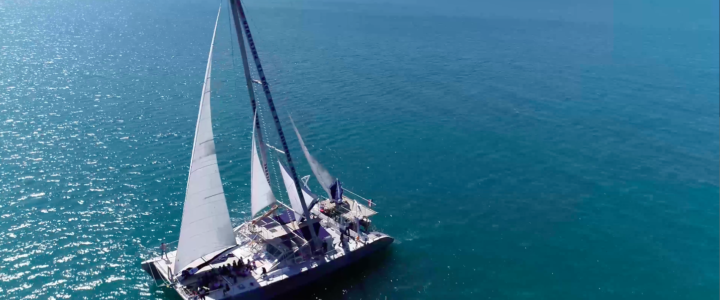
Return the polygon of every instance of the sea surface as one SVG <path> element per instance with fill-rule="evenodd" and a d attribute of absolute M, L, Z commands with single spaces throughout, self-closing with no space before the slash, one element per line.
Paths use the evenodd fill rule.
<path fill-rule="evenodd" d="M 312 153 L 352 191 L 374 200 L 380 213 L 373 222 L 397 241 L 386 251 L 287 297 L 298 299 L 719 299 L 719 41 L 717 1 L 641 1 L 417 0 L 245 0 L 250 25 L 301 176 L 311 173 L 288 126 L 291 113 Z M 139 267 L 161 243 L 177 240 L 202 81 L 217 8 L 222 5 L 215 52 L 212 110 L 220 168 L 234 224 L 249 218 L 249 162 L 252 117 L 235 36 L 230 27 L 225 1 L 120 0 L 0 0 L 0 299 L 180 299 L 170 290 L 157 287 Z M 259 112 L 268 135 L 274 130 L 266 109 Z"/>

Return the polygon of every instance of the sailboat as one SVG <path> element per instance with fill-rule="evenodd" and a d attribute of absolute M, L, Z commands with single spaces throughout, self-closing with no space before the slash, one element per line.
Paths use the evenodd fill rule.
<path fill-rule="evenodd" d="M 162 253 L 141 263 L 142 268 L 158 282 L 174 290 L 184 299 L 267 299 L 282 295 L 312 282 L 387 247 L 394 241 L 392 237 L 376 230 L 370 218 L 377 213 L 372 207 L 374 203 L 342 187 L 341 182 L 330 174 L 309 152 L 299 131 L 291 119 L 294 131 L 313 174 L 326 195 L 317 195 L 309 189 L 306 176 L 299 180 L 255 45 L 240 0 L 229 0 L 230 12 L 238 39 L 253 116 L 253 130 L 250 155 L 251 190 L 250 194 L 251 218 L 236 226 L 232 225 L 220 175 L 212 128 L 211 107 L 211 87 L 212 57 L 220 11 L 217 16 L 209 53 L 196 126 L 179 238 L 176 250 L 170 250 L 174 243 L 162 244 Z M 259 81 L 275 124 L 282 150 L 265 143 L 258 114 L 259 105 L 252 86 Z M 271 156 L 276 159 L 290 206 L 277 199 L 270 184 L 271 177 L 267 167 Z M 246 40 L 260 79 L 252 79 L 245 44 Z M 274 156 L 267 153 L 268 147 L 275 150 Z"/>

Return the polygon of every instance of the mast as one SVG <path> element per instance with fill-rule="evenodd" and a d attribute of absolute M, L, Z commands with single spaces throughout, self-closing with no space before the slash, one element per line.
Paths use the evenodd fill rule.
<path fill-rule="evenodd" d="M 242 29 L 240 25 L 235 1 L 230 0 L 231 8 L 231 12 L 233 16 L 234 25 L 240 49 L 243 65 L 244 72 L 252 110 L 254 115 L 257 113 L 257 107 L 253 84 L 249 67 Z M 271 182 L 267 165 L 267 157 L 265 145 L 262 135 L 259 118 L 255 117 L 254 126 L 254 130 L 257 134 L 257 138 L 260 148 L 261 161 L 263 170 L 267 181 Z"/>
<path fill-rule="evenodd" d="M 234 9 L 236 10 L 242 24 L 256 67 L 266 98 L 269 107 L 273 117 L 274 121 L 286 158 L 292 179 L 293 179 L 296 190 L 300 198 L 300 202 L 303 209 L 303 213 L 308 224 L 310 233 L 313 241 L 313 245 L 319 245 L 319 241 L 310 217 L 310 213 L 304 199 L 302 191 L 287 143 L 277 113 L 263 69 L 247 22 L 240 0 L 229 0 L 235 3 Z M 246 61 L 243 62 L 245 65 Z"/>

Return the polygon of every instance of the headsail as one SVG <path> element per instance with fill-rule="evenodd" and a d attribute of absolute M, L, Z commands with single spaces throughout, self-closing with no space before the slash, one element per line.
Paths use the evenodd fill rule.
<path fill-rule="evenodd" d="M 212 127 L 210 99 L 211 90 L 210 86 L 213 48 L 217 26 L 220 14 L 219 9 L 212 40 L 208 60 L 196 128 L 189 175 L 187 184 L 178 249 L 174 264 L 174 273 L 178 274 L 189 264 L 195 260 L 209 254 L 236 244 L 227 206 L 217 163 Z"/>
<path fill-rule="evenodd" d="M 258 212 L 269 205 L 275 203 L 276 199 L 266 178 L 257 152 L 255 140 L 255 126 L 253 128 L 252 142 L 251 167 L 251 212 L 253 217 Z M 252 125 L 256 125 L 254 120 Z"/>
<path fill-rule="evenodd" d="M 336 199 L 332 196 L 338 193 L 334 193 L 334 189 L 339 189 L 339 184 L 336 178 L 331 175 L 309 152 L 303 141 L 302 137 L 299 132 L 295 125 L 293 120 L 290 118 L 294 130 L 297 136 L 302 149 L 307 160 L 311 168 L 313 173 L 322 187 L 328 195 L 329 199 Z"/>
<path fill-rule="evenodd" d="M 289 174 L 284 165 L 279 161 L 278 161 L 281 170 L 282 176 L 291 204 L 291 206 L 295 214 L 296 219 L 300 220 L 303 215 L 303 210 L 302 205 L 295 186 L 295 182 Z M 318 197 L 314 195 L 304 187 L 302 187 L 303 198 L 304 198 L 307 207 L 310 208 L 310 203 Z"/>

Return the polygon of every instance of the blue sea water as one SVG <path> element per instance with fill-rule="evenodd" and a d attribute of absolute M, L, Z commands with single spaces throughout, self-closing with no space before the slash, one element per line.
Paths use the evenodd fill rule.
<path fill-rule="evenodd" d="M 718 3 L 706 1 L 676 2 L 529 1 L 287 0 L 247 0 L 245 5 L 265 69 L 283 120 L 291 112 L 312 152 L 348 189 L 374 199 L 380 212 L 374 223 L 397 240 L 389 250 L 294 294 L 291 298 L 327 299 L 719 299 L 719 96 Z M 0 6 L 0 299 L 179 299 L 169 290 L 156 287 L 138 266 L 161 241 L 177 240 L 193 133 L 217 1 L 1 0 Z M 214 61 L 213 110 L 218 157 L 233 222 L 249 217 L 249 150 L 251 116 L 238 51 L 225 13 L 221 15 Z M 310 174 L 293 136 L 289 139 L 301 174 Z"/>

